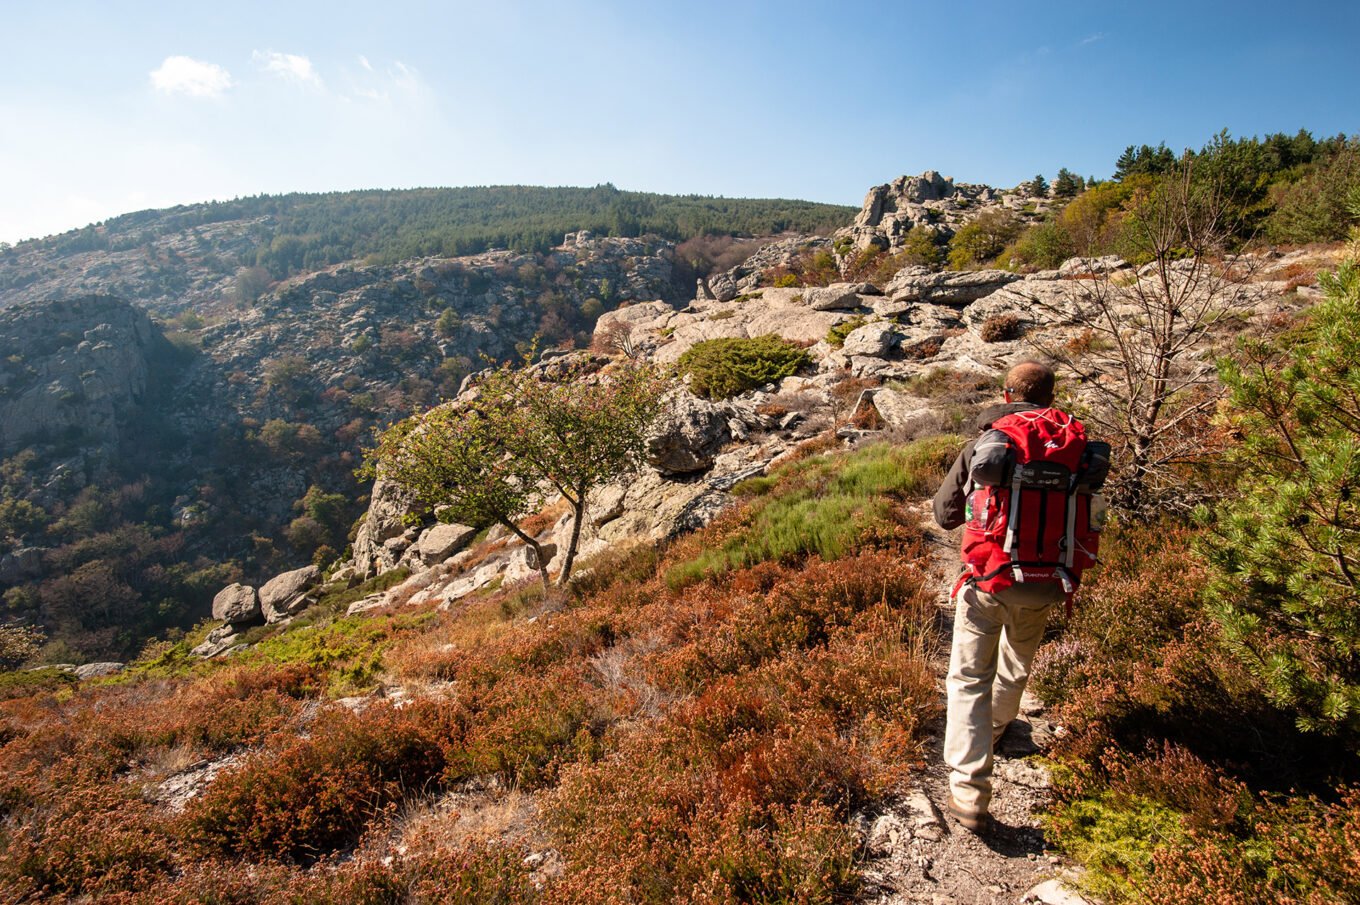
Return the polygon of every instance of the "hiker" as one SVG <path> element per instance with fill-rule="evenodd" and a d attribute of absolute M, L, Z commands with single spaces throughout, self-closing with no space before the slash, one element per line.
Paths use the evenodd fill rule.
<path fill-rule="evenodd" d="M 993 749 L 1019 710 L 1021 697 L 1051 609 L 1074 592 L 1083 568 L 1093 564 L 1103 506 L 1093 492 L 1103 484 L 1109 453 L 1108 444 L 1087 442 L 1080 422 L 1052 406 L 1056 374 L 1048 365 L 1026 360 L 1011 369 L 1005 380 L 1004 403 L 987 408 L 976 421 L 981 436 L 963 448 L 934 499 L 934 518 L 945 530 L 965 526 L 962 555 L 966 570 L 954 587 L 955 619 L 947 687 L 947 717 L 943 759 L 951 769 L 949 811 L 965 828 L 981 833 L 989 826 Z"/>

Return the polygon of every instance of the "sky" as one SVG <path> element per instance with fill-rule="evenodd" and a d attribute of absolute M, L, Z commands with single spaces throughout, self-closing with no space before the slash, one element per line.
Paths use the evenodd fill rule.
<path fill-rule="evenodd" d="M 0 243 L 45 236 L 135 210 L 264 193 L 466 185 L 613 185 L 630 190 L 749 197 L 780 197 L 859 205 L 869 187 L 932 168 L 962 181 L 1007 187 L 1060 168 L 1107 178 L 1125 146 L 1144 143 L 1199 148 L 1223 128 L 1238 137 L 1307 128 L 1316 136 L 1360 133 L 1360 5 L 1352 2 L 1113 2 L 789 2 L 613 0 L 384 2 L 51 0 L 0 0 Z"/>

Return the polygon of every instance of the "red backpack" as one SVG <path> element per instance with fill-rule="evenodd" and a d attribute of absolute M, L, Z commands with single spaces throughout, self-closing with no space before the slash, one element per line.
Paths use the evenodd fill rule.
<path fill-rule="evenodd" d="M 967 568 L 958 585 L 969 582 L 992 594 L 1018 583 L 1047 582 L 1061 584 L 1070 602 L 1085 569 L 1095 564 L 1105 505 L 1098 495 L 1109 469 L 1109 444 L 1087 441 L 1083 424 L 1059 409 L 1045 408 L 1009 414 L 995 421 L 975 444 L 970 470 L 971 488 L 968 495 L 961 556 Z"/>

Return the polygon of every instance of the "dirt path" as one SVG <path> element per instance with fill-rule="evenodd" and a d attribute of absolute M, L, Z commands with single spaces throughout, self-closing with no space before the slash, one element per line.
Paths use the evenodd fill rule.
<path fill-rule="evenodd" d="M 944 814 L 948 796 L 948 771 L 942 760 L 943 720 L 929 741 L 928 765 L 917 786 L 880 813 L 862 815 L 861 824 L 870 858 L 865 865 L 865 893 L 861 900 L 868 905 L 985 905 L 1032 902 L 1054 905 L 1080 905 L 1086 901 L 1060 882 L 1074 872 L 1070 864 L 1047 849 L 1037 816 L 1048 799 L 1049 781 L 1045 770 L 1035 761 L 1053 738 L 1054 727 L 1044 718 L 1041 704 L 1027 694 L 1023 700 L 1021 716 L 1003 738 L 994 766 L 993 830 L 984 836 L 975 835 Z M 944 684 L 953 619 L 948 582 L 957 572 L 957 539 L 929 524 L 926 541 L 941 573 L 938 619 L 944 643 L 933 659 L 942 713 L 945 696 Z M 928 505 L 922 518 L 929 519 Z"/>

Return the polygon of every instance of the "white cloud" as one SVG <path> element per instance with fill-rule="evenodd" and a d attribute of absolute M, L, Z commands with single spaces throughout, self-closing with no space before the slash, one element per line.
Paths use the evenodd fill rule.
<path fill-rule="evenodd" d="M 1079 42 L 1078 46 L 1085 46 L 1102 40 L 1105 36 L 1104 32 L 1098 33 L 1087 36 Z"/>
<path fill-rule="evenodd" d="M 395 61 L 393 66 L 389 72 L 389 77 L 396 88 L 412 94 L 422 93 L 426 88 L 426 84 L 420 75 L 418 71 L 400 61 Z"/>
<path fill-rule="evenodd" d="M 289 79 L 294 79 L 301 83 L 312 85 L 318 88 L 322 87 L 322 80 L 314 68 L 309 58 L 304 56 L 267 51 L 268 52 L 256 51 L 252 54 L 253 61 L 265 71 Z"/>
<path fill-rule="evenodd" d="M 219 96 L 234 85 L 231 75 L 225 68 L 212 63 L 196 60 L 186 56 L 178 55 L 167 57 L 160 67 L 150 73 L 150 80 L 156 90 L 165 94 L 183 94 L 195 97 L 214 97 Z"/>
<path fill-rule="evenodd" d="M 430 96 L 430 88 L 416 69 L 400 61 L 394 61 L 380 74 L 363 55 L 358 59 L 367 72 L 351 84 L 352 98 L 383 104 L 392 104 L 400 100 L 420 102 Z"/>

